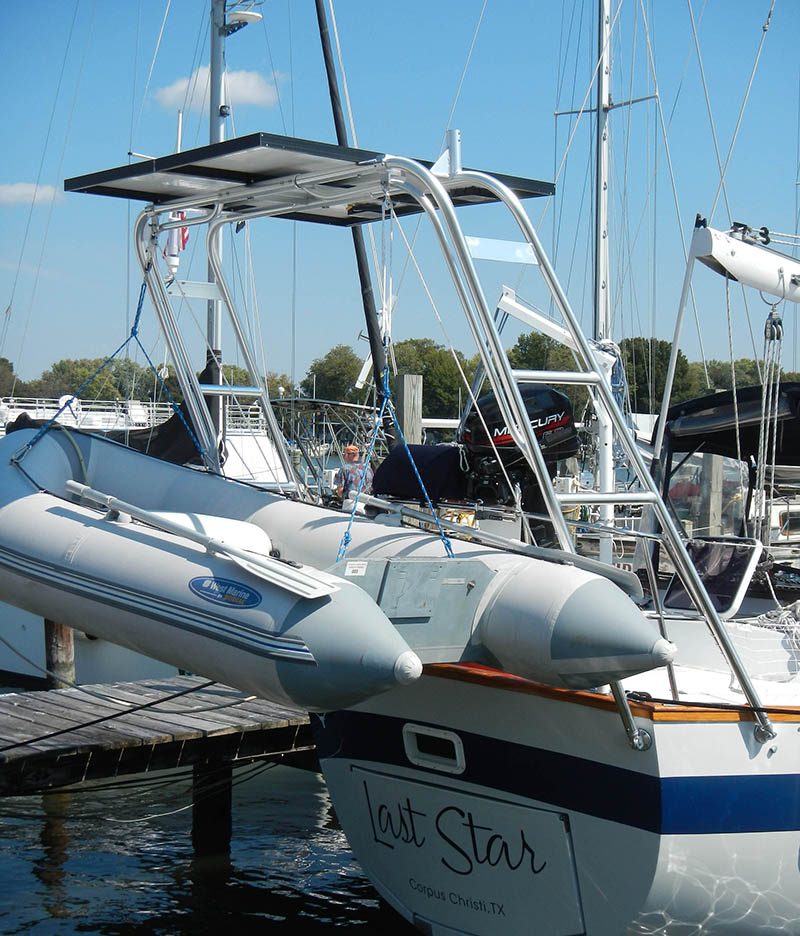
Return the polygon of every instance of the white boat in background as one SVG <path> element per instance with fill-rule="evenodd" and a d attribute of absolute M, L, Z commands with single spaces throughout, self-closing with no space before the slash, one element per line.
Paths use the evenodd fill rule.
<path fill-rule="evenodd" d="M 59 399 L 31 398 L 11 396 L 0 398 L 0 436 L 4 435 L 6 426 L 24 414 L 31 419 L 47 421 L 54 418 L 62 425 L 93 431 L 101 431 L 152 428 L 167 420 L 174 413 L 170 404 L 141 400 L 85 400 L 65 395 Z"/>

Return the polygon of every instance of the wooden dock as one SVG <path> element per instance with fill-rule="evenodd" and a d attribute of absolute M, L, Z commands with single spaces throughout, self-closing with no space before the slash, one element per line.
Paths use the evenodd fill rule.
<path fill-rule="evenodd" d="M 0 695 L 0 796 L 44 792 L 75 783 L 184 766 L 194 766 L 196 786 L 204 770 L 238 766 L 259 759 L 285 760 L 309 767 L 314 757 L 309 719 L 307 713 L 249 697 L 234 689 L 192 675 L 172 678 Z"/>

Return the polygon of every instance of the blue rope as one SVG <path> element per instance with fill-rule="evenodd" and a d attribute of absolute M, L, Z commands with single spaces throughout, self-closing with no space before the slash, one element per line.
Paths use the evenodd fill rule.
<path fill-rule="evenodd" d="M 368 465 L 370 457 L 374 448 L 384 412 L 388 408 L 390 414 L 397 429 L 413 470 L 434 520 L 448 557 L 455 558 L 449 538 L 442 527 L 421 477 L 401 428 L 390 396 L 388 366 L 383 372 L 383 402 L 376 423 L 376 427 L 369 448 L 365 464 Z M 363 486 L 366 470 L 362 474 L 347 526 L 342 538 L 336 562 L 340 561 L 345 555 L 351 539 L 350 531 L 353 521 L 358 501 L 358 497 Z"/>
<path fill-rule="evenodd" d="M 201 457 L 206 458 L 206 454 L 202 446 L 180 408 L 169 391 L 157 368 L 150 358 L 137 335 L 135 338 L 137 344 L 141 350 L 151 368 L 156 376 L 172 407 L 173 411 L 179 418 L 192 440 L 194 445 Z"/>
<path fill-rule="evenodd" d="M 183 415 L 146 351 L 138 336 L 139 326 L 146 288 L 146 279 L 141 286 L 134 322 L 129 336 L 73 394 L 59 409 L 53 417 L 41 427 L 34 437 L 13 457 L 12 461 L 18 461 L 50 430 L 58 418 L 96 378 L 125 348 L 134 339 L 142 351 L 148 363 L 158 379 L 172 406 L 173 410 L 179 417 L 201 456 L 205 457 L 205 453 L 192 429 Z M 145 277 L 151 268 L 148 264 Z"/>
<path fill-rule="evenodd" d="M 366 475 L 366 467 L 369 465 L 371 456 L 375 446 L 382 419 L 387 406 L 388 397 L 384 396 L 383 402 L 377 418 L 375 428 L 365 460 L 365 468 L 361 473 L 356 494 L 350 514 L 347 527 L 342 537 L 336 560 L 337 564 L 344 557 L 351 540 L 351 534 L 350 532 L 358 502 L 358 498 L 363 487 Z"/>

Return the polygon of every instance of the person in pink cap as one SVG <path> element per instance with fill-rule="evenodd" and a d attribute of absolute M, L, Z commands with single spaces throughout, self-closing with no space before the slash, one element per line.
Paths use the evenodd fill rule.
<path fill-rule="evenodd" d="M 346 500 L 349 495 L 357 492 L 363 474 L 364 480 L 361 491 L 368 494 L 372 492 L 373 473 L 371 468 L 360 461 L 360 455 L 358 447 L 352 443 L 343 448 L 344 463 L 335 475 L 333 484 L 337 497 L 342 501 Z"/>

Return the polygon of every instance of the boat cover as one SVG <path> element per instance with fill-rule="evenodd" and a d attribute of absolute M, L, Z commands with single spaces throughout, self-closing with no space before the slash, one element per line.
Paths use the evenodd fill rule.
<path fill-rule="evenodd" d="M 738 409 L 739 437 L 739 450 L 744 461 L 756 460 L 758 455 L 763 391 L 763 385 L 738 388 L 735 409 L 733 390 L 715 393 L 676 404 L 669 408 L 665 437 L 666 443 L 672 451 L 709 453 L 737 458 L 736 410 Z M 778 429 L 775 452 L 775 463 L 786 466 L 800 466 L 800 382 L 784 382 L 780 384 L 778 407 Z M 655 441 L 657 424 L 652 435 Z M 772 452 L 771 437 L 768 450 Z"/>

